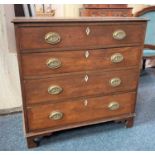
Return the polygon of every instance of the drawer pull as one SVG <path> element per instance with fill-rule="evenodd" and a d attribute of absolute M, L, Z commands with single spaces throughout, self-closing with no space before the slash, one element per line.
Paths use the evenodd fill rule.
<path fill-rule="evenodd" d="M 116 87 L 120 85 L 121 83 L 121 79 L 117 77 L 116 78 L 112 78 L 110 81 L 110 85 L 113 87 Z"/>
<path fill-rule="evenodd" d="M 109 110 L 118 110 L 120 106 L 118 102 L 110 102 L 108 106 Z"/>
<path fill-rule="evenodd" d="M 54 85 L 52 87 L 51 85 L 48 89 L 48 93 L 52 95 L 56 95 L 60 94 L 63 90 L 60 86 Z"/>
<path fill-rule="evenodd" d="M 50 119 L 55 120 L 59 120 L 63 118 L 63 113 L 58 111 L 55 111 L 51 112 L 51 114 L 49 116 Z"/>
<path fill-rule="evenodd" d="M 85 79 L 84 77 L 85 81 L 86 82 L 87 82 L 89 78 L 88 75 L 85 75 Z"/>
<path fill-rule="evenodd" d="M 54 69 L 61 67 L 61 61 L 59 59 L 55 58 L 52 58 L 48 59 L 47 63 L 46 63 L 49 68 Z"/>
<path fill-rule="evenodd" d="M 122 62 L 124 58 L 122 54 L 120 53 L 116 53 L 112 55 L 111 58 L 111 62 L 116 63 Z"/>
<path fill-rule="evenodd" d="M 45 37 L 45 41 L 50 44 L 56 44 L 60 42 L 61 40 L 61 38 L 59 34 L 55 32 L 50 32 L 46 34 Z"/>
<path fill-rule="evenodd" d="M 115 32 L 114 30 L 113 37 L 114 39 L 119 40 L 123 40 L 126 36 L 126 32 L 123 30 L 116 30 Z"/>
<path fill-rule="evenodd" d="M 88 104 L 88 100 L 84 100 L 84 106 L 87 106 Z"/>
<path fill-rule="evenodd" d="M 86 29 L 86 35 L 88 36 L 90 33 L 90 28 L 88 26 Z"/>

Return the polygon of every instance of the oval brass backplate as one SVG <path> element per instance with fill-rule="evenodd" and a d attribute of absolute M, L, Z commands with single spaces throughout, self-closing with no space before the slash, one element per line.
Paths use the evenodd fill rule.
<path fill-rule="evenodd" d="M 57 58 L 52 58 L 48 59 L 46 63 L 49 68 L 54 69 L 61 67 L 61 61 Z"/>
<path fill-rule="evenodd" d="M 121 83 L 121 79 L 117 77 L 113 78 L 109 81 L 111 86 L 114 87 L 116 87 L 120 85 Z"/>
<path fill-rule="evenodd" d="M 59 34 L 55 32 L 50 32 L 46 34 L 45 37 L 45 41 L 50 44 L 56 44 L 60 42 L 61 40 L 61 38 Z"/>
<path fill-rule="evenodd" d="M 111 58 L 111 62 L 116 63 L 122 62 L 124 58 L 122 54 L 120 53 L 116 53 L 112 55 Z"/>
<path fill-rule="evenodd" d="M 63 113 L 59 111 L 55 111 L 51 112 L 51 114 L 49 116 L 50 119 L 55 120 L 59 120 L 63 118 Z"/>
<path fill-rule="evenodd" d="M 119 109 L 120 106 L 118 102 L 110 102 L 108 106 L 109 110 L 115 110 Z"/>
<path fill-rule="evenodd" d="M 113 37 L 113 38 L 117 40 L 121 40 L 125 38 L 126 36 L 126 32 L 123 30 L 116 30 L 115 32 L 114 30 Z"/>
<path fill-rule="evenodd" d="M 60 86 L 56 85 L 52 85 L 54 86 L 50 86 L 48 89 L 48 93 L 52 95 L 56 95 L 60 94 L 63 90 Z"/>

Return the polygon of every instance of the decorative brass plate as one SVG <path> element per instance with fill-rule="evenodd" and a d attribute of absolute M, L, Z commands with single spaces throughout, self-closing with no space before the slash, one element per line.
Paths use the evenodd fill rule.
<path fill-rule="evenodd" d="M 126 32 L 123 30 L 116 30 L 115 32 L 114 30 L 113 37 L 113 38 L 117 40 L 121 40 L 125 38 L 126 36 Z"/>
<path fill-rule="evenodd" d="M 113 87 L 116 87 L 120 85 L 121 83 L 121 79 L 117 77 L 114 78 L 113 77 L 110 81 L 110 85 Z"/>
<path fill-rule="evenodd" d="M 48 89 L 48 93 L 52 95 L 56 95 L 60 94 L 63 90 L 60 86 L 56 85 L 52 85 L 54 86 L 50 86 Z"/>
<path fill-rule="evenodd" d="M 50 119 L 55 120 L 59 120 L 63 118 L 63 113 L 58 111 L 55 111 L 51 112 L 51 114 L 49 116 Z"/>
<path fill-rule="evenodd" d="M 55 69 L 61 67 L 61 61 L 57 58 L 51 58 L 49 59 L 48 59 L 47 63 L 46 63 L 49 68 Z"/>
<path fill-rule="evenodd" d="M 112 55 L 111 58 L 111 62 L 116 63 L 122 62 L 124 58 L 122 54 L 120 53 L 116 53 Z"/>
<path fill-rule="evenodd" d="M 120 106 L 119 103 L 114 101 L 115 102 L 110 102 L 108 106 L 109 110 L 115 110 L 119 109 Z"/>
<path fill-rule="evenodd" d="M 50 44 L 56 44 L 60 42 L 61 40 L 61 38 L 59 34 L 55 32 L 50 32 L 46 34 L 45 37 L 45 41 Z"/>

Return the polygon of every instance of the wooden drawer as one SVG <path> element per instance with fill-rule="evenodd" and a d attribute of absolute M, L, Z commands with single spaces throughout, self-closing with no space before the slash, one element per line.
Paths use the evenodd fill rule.
<path fill-rule="evenodd" d="M 139 75 L 138 69 L 133 69 L 127 70 L 128 69 L 124 70 L 117 71 L 101 72 L 90 72 L 78 74 L 71 74 L 63 76 L 56 76 L 52 78 L 45 79 L 25 80 L 24 82 L 25 88 L 25 92 L 26 100 L 27 104 L 35 104 L 50 101 L 52 102 L 57 101 L 61 101 L 65 99 L 84 96 L 95 95 L 102 95 L 115 92 L 122 91 L 135 90 L 137 86 L 138 75 Z M 113 86 L 111 84 L 112 82 Z"/>
<path fill-rule="evenodd" d="M 40 76 L 56 74 L 61 73 L 75 72 L 84 71 L 94 70 L 105 69 L 114 69 L 137 66 L 139 63 L 141 56 L 141 48 L 139 47 L 127 47 L 125 48 L 115 48 L 109 49 L 91 50 L 73 51 L 69 51 L 41 53 L 26 54 L 22 54 L 21 59 L 23 70 L 23 74 L 25 77 L 30 76 Z"/>
<path fill-rule="evenodd" d="M 141 24 L 134 24 L 119 22 L 121 23 L 110 23 L 94 25 L 89 23 L 87 24 L 75 25 L 75 26 L 71 24 L 62 24 L 64 25 L 59 24 L 58 26 L 54 26 L 38 27 L 23 27 L 19 28 L 19 33 L 20 41 L 19 39 L 20 49 L 24 52 L 25 52 L 29 49 L 46 49 L 61 50 L 59 49 L 68 50 L 98 48 L 119 46 L 123 46 L 129 44 L 139 44 L 143 42 L 144 36 L 143 36 L 145 28 L 145 24 L 139 23 Z M 48 43 L 46 42 L 47 40 L 52 42 L 54 44 Z M 120 39 L 113 39 L 115 38 L 119 37 L 118 38 Z M 46 40 L 45 42 L 45 37 L 46 35 Z"/>
<path fill-rule="evenodd" d="M 81 9 L 80 12 L 80 16 L 101 16 L 105 17 L 109 16 L 118 17 L 128 17 L 132 16 L 132 8 L 120 8 L 114 9 L 108 8 L 110 9 L 105 8 L 107 9 Z"/>
<path fill-rule="evenodd" d="M 109 118 L 115 117 L 120 115 L 129 114 L 133 113 L 134 111 L 135 97 L 136 97 L 134 92 L 130 92 L 132 93 L 127 93 L 116 95 L 106 96 L 94 98 L 88 98 L 69 101 L 59 103 L 42 105 L 40 106 L 36 106 L 32 108 L 28 108 L 27 110 L 28 118 L 28 123 L 29 129 L 30 131 L 49 128 L 54 129 L 63 127 L 64 128 L 70 125 L 70 126 L 77 123 L 81 123 L 85 122 L 98 120 L 102 119 L 103 120 Z"/>

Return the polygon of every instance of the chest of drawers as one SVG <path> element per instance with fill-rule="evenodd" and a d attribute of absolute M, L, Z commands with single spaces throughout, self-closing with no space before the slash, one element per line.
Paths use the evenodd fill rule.
<path fill-rule="evenodd" d="M 23 101 L 23 112 L 26 136 L 28 147 L 34 147 L 37 145 L 36 140 L 37 137 L 47 135 L 53 132 L 76 127 L 109 121 L 125 120 L 127 128 L 133 126 L 133 119 L 135 115 L 135 111 L 136 97 L 142 52 L 146 26 L 146 20 L 138 18 L 85 18 L 71 19 L 21 18 L 17 18 L 12 22 L 15 24 L 16 40 L 17 44 L 19 68 Z"/>

